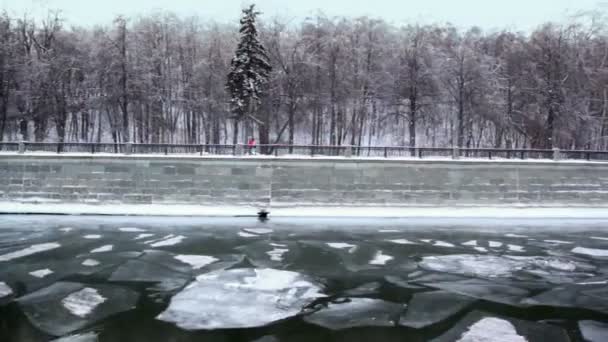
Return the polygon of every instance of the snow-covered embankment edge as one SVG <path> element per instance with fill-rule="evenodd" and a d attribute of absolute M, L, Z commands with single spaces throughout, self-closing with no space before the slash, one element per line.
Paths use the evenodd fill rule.
<path fill-rule="evenodd" d="M 125 204 L 100 204 L 44 203 L 0 202 L 0 214 L 34 214 L 57 215 L 101 215 L 124 216 L 221 217 L 256 216 L 259 210 L 264 209 L 268 210 L 272 217 L 362 218 L 480 218 L 531 219 L 537 218 L 570 219 L 608 219 L 608 207 L 585 207 L 571 206 L 549 207 L 517 207 L 509 206 L 487 207 L 366 207 L 325 206 L 321 207 L 307 206 L 298 206 L 265 208 L 252 206 L 216 206 L 157 204 L 147 205 Z"/>

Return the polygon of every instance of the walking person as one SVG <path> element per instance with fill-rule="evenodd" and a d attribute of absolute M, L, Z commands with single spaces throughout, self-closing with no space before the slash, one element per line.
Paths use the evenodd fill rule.
<path fill-rule="evenodd" d="M 255 138 L 251 137 L 250 137 L 248 141 L 248 146 L 249 154 L 254 155 L 256 155 L 256 142 Z"/>

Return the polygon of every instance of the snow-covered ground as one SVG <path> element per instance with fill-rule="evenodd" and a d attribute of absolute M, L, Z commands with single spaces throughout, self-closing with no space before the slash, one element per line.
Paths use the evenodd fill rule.
<path fill-rule="evenodd" d="M 271 217 L 344 218 L 500 218 L 525 219 L 608 219 L 608 208 L 596 207 L 569 207 L 565 205 L 561 207 L 411 207 L 288 207 L 266 208 L 270 213 Z M 210 206 L 161 204 L 147 205 L 134 205 L 130 204 L 108 205 L 53 203 L 36 203 L 0 202 L 0 214 L 49 214 L 72 215 L 161 216 L 231 217 L 244 216 L 255 216 L 261 208 L 257 207 L 237 206 Z"/>
<path fill-rule="evenodd" d="M 268 155 L 243 155 L 241 156 L 205 154 L 201 156 L 197 154 L 172 154 L 168 155 L 160 154 L 133 154 L 97 153 L 93 154 L 89 153 L 66 153 L 58 154 L 54 152 L 27 152 L 24 154 L 2 151 L 0 156 L 52 157 L 57 158 L 103 158 L 122 159 L 136 158 L 159 159 L 231 159 L 254 160 L 336 160 L 343 161 L 347 160 L 362 161 L 417 161 L 421 162 L 436 161 L 450 161 L 478 163 L 480 162 L 495 163 L 549 163 L 566 164 L 570 163 L 581 164 L 607 164 L 608 161 L 589 161 L 582 159 L 564 159 L 557 161 L 550 159 L 520 159 L 514 158 L 510 159 L 495 157 L 491 159 L 487 158 L 476 158 L 462 157 L 455 161 L 451 156 L 424 156 L 421 158 L 408 156 L 400 157 L 390 157 L 354 156 L 350 157 L 317 155 L 313 156 L 305 155 L 282 155 L 278 156 Z"/>

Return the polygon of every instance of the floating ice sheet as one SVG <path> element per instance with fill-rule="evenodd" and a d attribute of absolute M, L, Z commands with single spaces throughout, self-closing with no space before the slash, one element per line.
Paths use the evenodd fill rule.
<path fill-rule="evenodd" d="M 604 249 L 598 249 L 581 247 L 577 247 L 572 250 L 572 253 L 591 256 L 594 257 L 608 257 L 608 250 Z"/>
<path fill-rule="evenodd" d="M 54 273 L 52 270 L 48 269 L 42 269 L 40 270 L 35 271 L 28 273 L 32 276 L 38 278 L 44 278 Z"/>
<path fill-rule="evenodd" d="M 419 329 L 439 323 L 465 310 L 476 301 L 472 298 L 444 291 L 433 291 L 431 292 L 417 293 L 413 295 L 412 300 L 409 302 L 406 313 L 400 319 L 399 324 L 407 327 Z"/>
<path fill-rule="evenodd" d="M 113 250 L 113 245 L 105 245 L 98 248 L 91 250 L 90 253 L 104 253 L 109 252 Z"/>
<path fill-rule="evenodd" d="M 272 233 L 273 231 L 272 229 L 262 228 L 246 228 L 242 230 L 247 233 L 259 235 L 264 235 Z"/>
<path fill-rule="evenodd" d="M 82 334 L 74 335 L 63 337 L 62 338 L 51 341 L 52 342 L 96 342 L 98 341 L 98 337 L 96 333 L 91 332 L 91 333 Z"/>
<path fill-rule="evenodd" d="M 324 308 L 304 318 L 306 322 L 334 330 L 339 330 L 357 327 L 388 327 L 395 326 L 399 316 L 405 307 L 405 305 L 381 300 L 364 298 L 354 298 L 342 303 L 330 303 L 327 308 Z"/>
<path fill-rule="evenodd" d="M 107 299 L 100 295 L 96 289 L 90 288 L 85 288 L 81 290 L 73 293 L 64 298 L 62 301 L 63 306 L 71 313 L 76 316 L 83 318 L 87 316 L 92 313 L 95 308 L 105 302 Z"/>
<path fill-rule="evenodd" d="M 0 282 L 0 299 L 8 296 L 12 294 L 13 292 L 11 288 L 5 283 L 4 282 Z"/>
<path fill-rule="evenodd" d="M 384 265 L 388 262 L 394 259 L 392 256 L 383 254 L 383 252 L 382 251 L 378 251 L 375 255 L 373 259 L 369 262 L 372 265 Z"/>
<path fill-rule="evenodd" d="M 181 236 L 176 236 L 162 240 L 155 242 L 151 244 L 151 247 L 157 248 L 158 247 L 162 247 L 173 246 L 181 243 L 187 237 L 179 235 Z"/>
<path fill-rule="evenodd" d="M 122 232 L 133 233 L 139 233 L 146 232 L 146 230 L 144 229 L 132 227 L 124 227 L 117 229 Z"/>
<path fill-rule="evenodd" d="M 605 342 L 608 337 L 608 324 L 600 322 L 594 321 L 579 321 L 578 323 L 579 329 L 585 341 L 592 342 Z"/>
<path fill-rule="evenodd" d="M 248 269 L 223 270 L 202 275 L 178 294 L 172 298 L 169 307 L 156 318 L 160 320 L 173 323 L 186 330 L 205 330 L 259 327 L 300 314 L 303 308 L 317 298 L 325 296 L 321 293 L 321 286 L 309 280 L 300 273 L 270 269 Z"/>
<path fill-rule="evenodd" d="M 83 328 L 114 314 L 132 309 L 137 302 L 138 294 L 129 289 L 117 286 L 107 285 L 85 285 L 80 283 L 66 282 L 58 282 L 53 285 L 17 299 L 17 302 L 27 317 L 34 326 L 47 334 L 55 336 L 62 336 Z"/>
<path fill-rule="evenodd" d="M 388 240 L 388 241 L 396 244 L 405 245 L 415 245 L 418 243 L 405 239 L 397 239 L 393 240 Z"/>

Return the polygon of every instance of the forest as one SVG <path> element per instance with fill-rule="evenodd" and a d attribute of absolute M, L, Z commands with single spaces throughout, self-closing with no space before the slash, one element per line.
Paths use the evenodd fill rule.
<path fill-rule="evenodd" d="M 608 150 L 608 21 L 604 12 L 585 13 L 557 23 L 543 23 L 530 33 L 512 30 L 486 31 L 474 26 L 464 29 L 441 23 L 431 25 L 395 24 L 374 18 L 329 17 L 321 13 L 302 20 L 261 16 L 258 23 L 259 37 L 268 55 L 273 70 L 257 112 L 270 143 L 282 144 L 433 147 L 546 148 Z M 239 22 L 221 23 L 196 17 L 184 18 L 165 11 L 139 17 L 119 17 L 103 26 L 79 27 L 68 24 L 58 12 L 49 12 L 45 20 L 0 15 L 0 141 L 179 143 L 184 144 L 230 144 L 234 139 L 226 80 L 239 38 Z M 247 120 L 235 141 L 243 142 L 259 133 L 260 122 Z"/>

